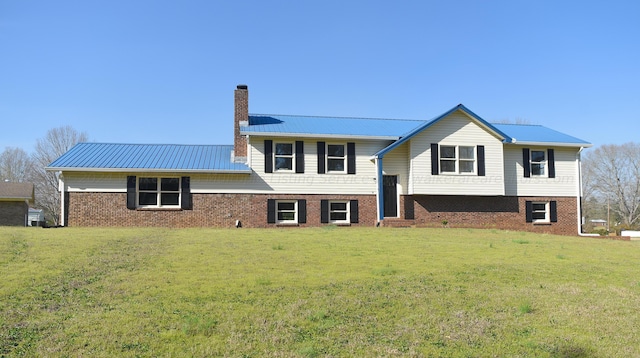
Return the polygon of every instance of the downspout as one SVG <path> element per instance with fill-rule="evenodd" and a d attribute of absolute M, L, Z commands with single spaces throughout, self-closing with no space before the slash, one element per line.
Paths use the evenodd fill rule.
<path fill-rule="evenodd" d="M 581 203 L 582 195 L 582 181 L 581 158 L 581 153 L 585 148 L 581 146 L 576 155 L 577 165 L 577 232 L 578 236 L 587 237 L 594 237 L 601 236 L 598 234 L 594 234 L 582 233 L 582 207 Z"/>
<path fill-rule="evenodd" d="M 61 203 L 60 218 L 59 225 L 63 227 L 66 225 L 65 218 L 65 186 L 63 177 L 62 172 L 58 172 L 59 188 L 59 190 L 61 194 L 61 198 L 60 203 Z"/>
<path fill-rule="evenodd" d="M 382 156 L 376 157 L 377 177 L 377 188 L 376 192 L 377 204 L 377 215 L 378 219 L 377 224 L 378 226 L 384 218 L 384 212 L 383 208 L 384 203 L 383 192 L 383 169 Z"/>

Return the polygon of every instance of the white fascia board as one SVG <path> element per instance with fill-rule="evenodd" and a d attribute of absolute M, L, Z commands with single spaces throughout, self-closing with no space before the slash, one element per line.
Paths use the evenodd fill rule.
<path fill-rule="evenodd" d="M 532 142 L 516 141 L 518 142 L 506 143 L 506 145 L 527 146 L 553 147 L 563 147 L 584 148 L 588 148 L 593 145 L 590 143 L 577 143 L 555 142 Z"/>
<path fill-rule="evenodd" d="M 397 140 L 401 137 L 397 136 L 378 136 L 356 135 L 332 134 L 323 134 L 301 133 L 293 133 L 271 132 L 242 132 L 241 134 L 257 136 L 264 137 L 279 137 L 302 138 L 320 138 L 343 139 L 352 139 L 375 140 Z"/>
<path fill-rule="evenodd" d="M 78 172 L 107 172 L 111 173 L 118 172 L 118 173 L 125 172 L 138 172 L 161 173 L 191 173 L 195 174 L 199 173 L 206 174 L 250 174 L 252 170 L 220 170 L 198 169 L 168 169 L 152 168 L 154 169 L 146 168 L 76 168 L 54 167 L 47 167 L 46 170 L 49 171 Z"/>

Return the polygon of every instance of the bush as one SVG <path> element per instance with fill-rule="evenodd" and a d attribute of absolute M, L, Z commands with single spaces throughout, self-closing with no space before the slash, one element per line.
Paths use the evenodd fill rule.
<path fill-rule="evenodd" d="M 600 235 L 601 236 L 606 236 L 610 233 L 609 232 L 606 228 L 599 227 L 601 228 L 596 228 L 592 230 L 592 233 L 596 233 Z"/>

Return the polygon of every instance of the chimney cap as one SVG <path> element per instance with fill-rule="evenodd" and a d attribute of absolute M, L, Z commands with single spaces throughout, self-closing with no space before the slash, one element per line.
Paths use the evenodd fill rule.
<path fill-rule="evenodd" d="M 237 84 L 237 89 L 242 90 L 247 90 L 248 88 L 248 86 L 244 84 L 239 84 L 238 86 Z"/>

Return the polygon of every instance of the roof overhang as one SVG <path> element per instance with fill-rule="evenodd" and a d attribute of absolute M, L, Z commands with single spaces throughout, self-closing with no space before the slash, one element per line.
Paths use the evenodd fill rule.
<path fill-rule="evenodd" d="M 180 173 L 203 174 L 249 174 L 253 171 L 249 169 L 237 169 L 233 170 L 215 169 L 174 169 L 152 168 L 81 168 L 59 167 L 46 167 L 45 169 L 48 171 L 75 172 L 87 172 L 98 173 L 96 172 L 111 173 L 136 172 L 159 173 Z"/>
<path fill-rule="evenodd" d="M 529 146 L 552 147 L 558 147 L 579 148 L 587 148 L 592 147 L 592 143 L 578 143 L 556 142 L 544 142 L 522 141 L 517 141 L 515 137 L 512 142 L 508 143 L 504 143 L 510 145 Z"/>

